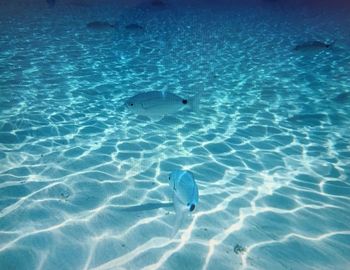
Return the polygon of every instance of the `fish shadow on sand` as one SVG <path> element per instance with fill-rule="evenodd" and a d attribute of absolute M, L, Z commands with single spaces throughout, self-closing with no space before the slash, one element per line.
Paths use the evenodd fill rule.
<path fill-rule="evenodd" d="M 86 24 L 86 27 L 91 30 L 108 30 L 115 29 L 117 25 L 116 24 L 112 24 L 106 21 L 93 21 Z"/>
<path fill-rule="evenodd" d="M 168 208 L 173 207 L 173 203 L 171 202 L 167 202 L 169 203 L 150 203 L 133 206 L 127 207 L 115 207 L 120 211 L 131 212 L 146 211 L 158 209 L 163 208 Z"/>
<path fill-rule="evenodd" d="M 132 24 L 127 24 L 125 27 L 126 30 L 134 32 L 142 32 L 146 29 L 144 27 L 136 23 L 130 23 Z"/>
<path fill-rule="evenodd" d="M 341 104 L 346 103 L 350 101 L 350 91 L 346 92 L 344 92 L 337 95 L 331 100 L 335 101 L 337 103 Z"/>
<path fill-rule="evenodd" d="M 299 44 L 298 44 L 293 47 L 293 51 L 298 52 L 312 52 L 324 50 L 332 48 L 334 45 L 335 41 L 328 43 L 322 41 L 316 40 L 312 40 L 310 41 L 303 42 Z"/>

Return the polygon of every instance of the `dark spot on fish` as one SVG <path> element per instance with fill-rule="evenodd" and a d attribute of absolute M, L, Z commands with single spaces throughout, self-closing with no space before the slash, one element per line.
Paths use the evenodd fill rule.
<path fill-rule="evenodd" d="M 185 99 L 183 99 L 182 102 L 183 104 L 187 104 L 189 102 Z"/>
<path fill-rule="evenodd" d="M 190 208 L 190 212 L 191 212 L 195 209 L 195 205 L 193 204 L 191 204 Z"/>

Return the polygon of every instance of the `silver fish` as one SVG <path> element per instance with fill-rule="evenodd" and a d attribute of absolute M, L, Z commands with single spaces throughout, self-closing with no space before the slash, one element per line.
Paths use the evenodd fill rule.
<path fill-rule="evenodd" d="M 330 48 L 334 45 L 335 41 L 331 43 L 327 43 L 320 41 L 314 40 L 316 41 L 311 41 L 305 42 L 295 46 L 293 50 L 296 51 L 313 51 L 326 49 Z"/>
<path fill-rule="evenodd" d="M 144 27 L 138 24 L 134 23 L 130 24 L 129 24 L 125 26 L 125 29 L 133 31 L 143 31 L 144 29 Z"/>
<path fill-rule="evenodd" d="M 192 212 L 196 207 L 198 203 L 199 199 L 199 194 L 197 185 L 191 172 L 182 170 L 177 170 L 172 172 L 169 176 L 169 184 L 172 189 L 173 193 L 173 201 L 176 214 L 176 219 L 175 224 L 173 228 L 173 236 L 175 235 L 181 226 L 185 216 L 188 212 Z"/>
<path fill-rule="evenodd" d="M 95 30 L 103 30 L 115 28 L 116 27 L 115 23 L 114 25 L 109 23 L 110 22 L 104 21 L 91 21 L 93 22 L 89 22 L 86 26 L 87 26 L 87 28 Z"/>
<path fill-rule="evenodd" d="M 128 99 L 126 103 L 126 107 L 131 111 L 139 115 L 143 115 L 155 120 L 160 120 L 164 115 L 173 114 L 185 108 L 189 108 L 195 111 L 198 111 L 199 103 L 199 95 L 193 97 L 189 99 L 184 99 L 175 94 L 169 92 L 161 91 L 151 91 L 138 94 Z"/>

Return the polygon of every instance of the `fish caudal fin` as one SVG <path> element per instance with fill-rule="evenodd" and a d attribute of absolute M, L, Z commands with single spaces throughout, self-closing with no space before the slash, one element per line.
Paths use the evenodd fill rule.
<path fill-rule="evenodd" d="M 197 113 L 198 112 L 199 112 L 200 99 L 202 94 L 201 93 L 197 93 L 197 94 L 189 99 L 189 104 L 192 110 Z"/>
<path fill-rule="evenodd" d="M 330 47 L 333 47 L 335 44 L 337 40 L 335 38 L 333 41 L 327 44 L 329 48 Z"/>
<path fill-rule="evenodd" d="M 181 227 L 185 217 L 188 211 L 186 207 L 182 203 L 176 196 L 174 193 L 173 198 L 173 200 L 175 212 L 176 213 L 175 217 L 175 221 L 172 230 L 171 237 L 174 238 Z"/>

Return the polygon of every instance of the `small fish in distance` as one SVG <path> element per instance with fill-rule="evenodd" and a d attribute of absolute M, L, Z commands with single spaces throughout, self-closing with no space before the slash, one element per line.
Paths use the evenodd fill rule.
<path fill-rule="evenodd" d="M 97 30 L 102 30 L 111 29 L 116 27 L 116 24 L 112 24 L 106 21 L 91 21 L 93 22 L 89 22 L 86 26 L 88 29 Z"/>
<path fill-rule="evenodd" d="M 335 41 L 331 43 L 326 43 L 321 41 L 313 40 L 315 41 L 311 41 L 305 42 L 297 45 L 292 49 L 295 51 L 313 51 L 322 50 L 330 48 L 334 45 Z"/>

